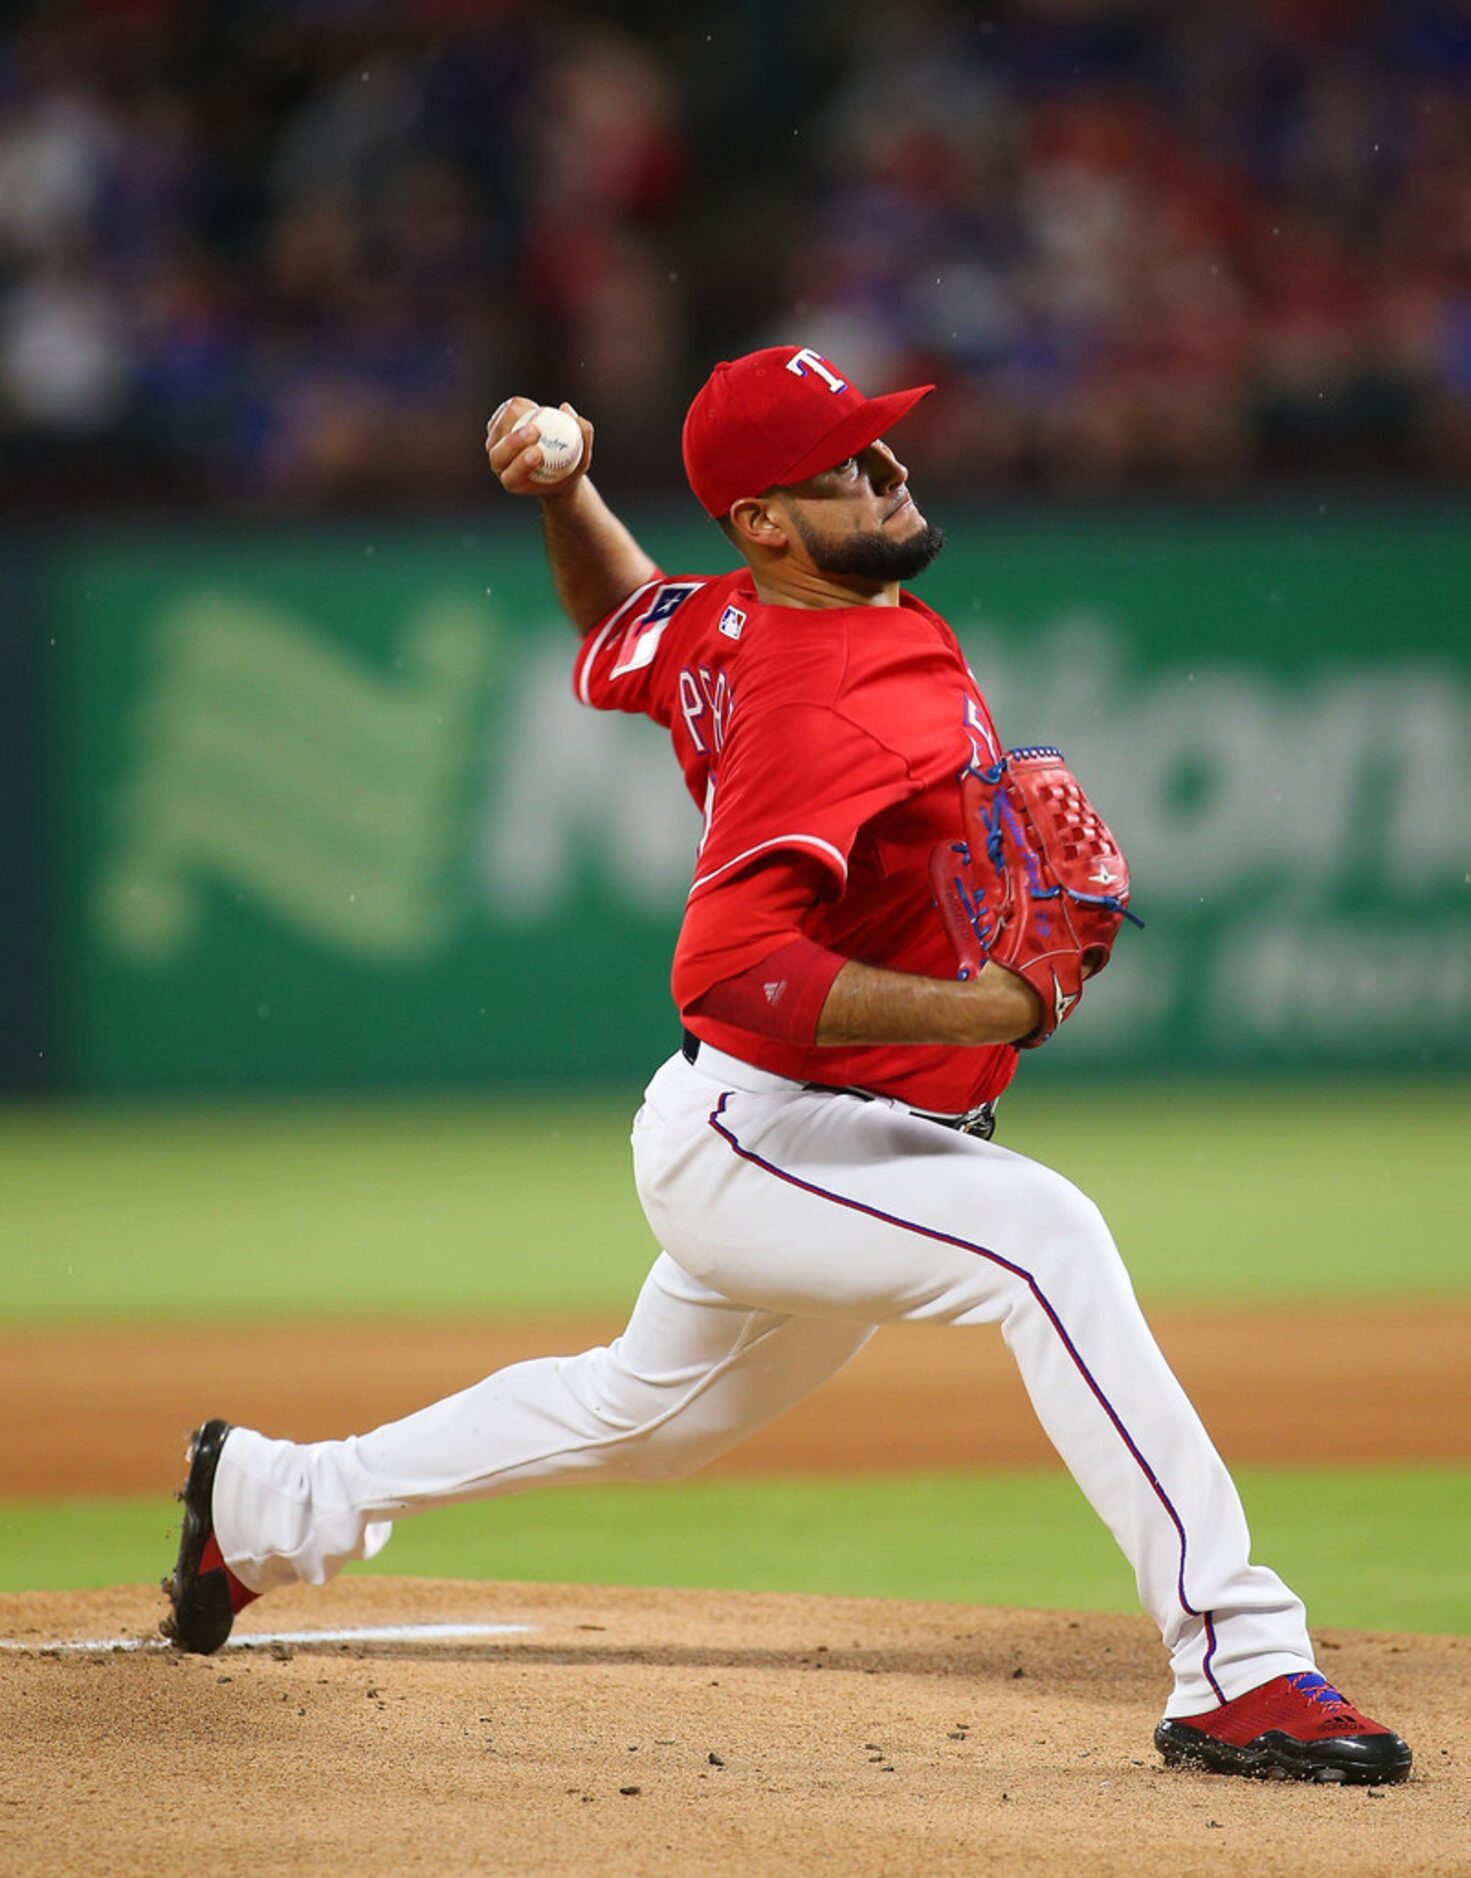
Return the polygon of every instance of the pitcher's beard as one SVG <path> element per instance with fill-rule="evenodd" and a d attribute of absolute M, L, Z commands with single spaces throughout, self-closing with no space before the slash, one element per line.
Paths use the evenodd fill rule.
<path fill-rule="evenodd" d="M 878 581 L 907 581 L 915 579 L 931 565 L 945 544 L 942 527 L 929 522 L 913 535 L 895 539 L 880 531 L 854 536 L 836 544 L 821 541 L 798 516 L 798 527 L 813 565 L 823 574 L 855 576 Z"/>

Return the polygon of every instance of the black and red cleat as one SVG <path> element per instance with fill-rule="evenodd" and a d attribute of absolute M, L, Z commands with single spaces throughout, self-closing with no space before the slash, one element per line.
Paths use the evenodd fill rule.
<path fill-rule="evenodd" d="M 1316 1672 L 1302 1672 L 1277 1678 L 1205 1714 L 1161 1721 L 1154 1735 L 1155 1744 L 1168 1766 L 1186 1765 L 1249 1777 L 1352 1784 L 1385 1784 L 1405 1781 L 1412 1767 L 1412 1750 L 1397 1734 L 1361 1713 Z"/>
<path fill-rule="evenodd" d="M 161 1583 L 173 1609 L 160 1625 L 161 1633 L 180 1650 L 200 1654 L 213 1654 L 227 1641 L 236 1615 L 258 1595 L 247 1590 L 227 1567 L 214 1536 L 212 1512 L 213 1485 L 220 1455 L 232 1425 L 220 1419 L 211 1419 L 194 1431 L 185 1453 L 190 1468 L 178 1497 L 185 1506 L 178 1557 L 172 1576 Z"/>

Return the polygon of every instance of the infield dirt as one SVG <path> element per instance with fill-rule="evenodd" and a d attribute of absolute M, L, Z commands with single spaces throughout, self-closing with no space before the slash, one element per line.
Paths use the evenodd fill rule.
<path fill-rule="evenodd" d="M 1464 1755 L 1470 1639 L 1319 1633 L 1323 1668 L 1412 1741 L 1418 1761 L 1406 1788 L 1292 1788 L 1163 1771 L 1150 1742 L 1167 1684 L 1157 1639 L 1146 1620 L 878 1601 L 345 1577 L 327 1591 L 275 1595 L 244 1614 L 241 1635 L 371 1624 L 488 1621 L 535 1626 L 522 1635 L 470 1643 L 331 1643 L 235 1649 L 208 1661 L 148 1649 L 47 1650 L 64 1641 L 155 1637 L 162 1598 L 143 1588 L 0 1596 L 0 1676 L 7 1749 L 0 1761 L 0 1871 L 10 1874 L 372 1870 L 620 1878 L 625 1874 L 741 1874 L 743 1878 L 930 1878 L 931 1874 L 1314 1878 L 1459 1877 L 1471 1868 L 1471 1786 Z M 559 1320 L 505 1324 L 48 1331 L 0 1337 L 0 1416 L 26 1436 L 0 1449 L 0 1493 L 160 1493 L 176 1485 L 182 1432 L 205 1411 L 311 1439 L 372 1425 L 523 1356 L 578 1349 L 617 1334 L 615 1321 Z M 1409 1311 L 1154 1313 L 1162 1345 L 1232 1461 L 1436 1460 L 1464 1457 L 1471 1418 L 1463 1377 L 1471 1311 L 1450 1307 Z M 995 1333 L 889 1329 L 823 1390 L 727 1459 L 722 1471 L 821 1473 L 1035 1464 L 1050 1455 Z"/>
<path fill-rule="evenodd" d="M 496 1621 L 535 1626 L 523 1635 L 456 1645 L 328 1643 L 234 1648 L 207 1660 L 162 1651 L 47 1653 L 60 1640 L 151 1635 L 160 1599 L 141 1588 L 0 1597 L 0 1631 L 29 1647 L 0 1657 L 8 1752 L 0 1778 L 0 1864 L 8 1874 L 373 1871 L 508 1874 L 720 1874 L 903 1878 L 946 1874 L 1305 1878 L 1463 1875 L 1471 1836 L 1471 1782 L 1463 1751 L 1470 1640 L 1320 1633 L 1324 1669 L 1410 1737 L 1418 1757 L 1410 1783 L 1387 1790 L 1276 1785 L 1164 1770 L 1149 1745 L 1166 1686 L 1157 1641 L 1145 1620 L 858 1600 L 345 1578 L 326 1591 L 277 1594 L 243 1615 L 239 1634 L 377 1623 Z"/>

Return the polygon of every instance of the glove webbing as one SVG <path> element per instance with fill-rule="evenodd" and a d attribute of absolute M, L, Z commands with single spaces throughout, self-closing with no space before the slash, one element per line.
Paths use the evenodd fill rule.
<path fill-rule="evenodd" d="M 1141 930 L 1146 922 L 1126 907 L 1118 896 L 1109 894 L 1089 894 L 1059 883 L 1051 889 L 1041 889 L 1037 882 L 1032 845 L 1008 801 L 1006 810 L 1009 828 L 1025 860 L 1033 899 L 1055 898 L 1064 894 L 1077 904 L 1095 907 L 1121 916 Z M 993 768 L 983 773 L 986 781 L 999 780 L 1007 767 L 1009 757 L 1029 757 L 1054 758 L 1063 762 L 1061 750 L 1054 746 L 1024 746 L 1013 750 L 1002 756 Z M 999 853 L 988 841 L 988 850 L 994 863 L 1000 865 Z M 998 790 L 998 807 L 1005 798 Z"/>

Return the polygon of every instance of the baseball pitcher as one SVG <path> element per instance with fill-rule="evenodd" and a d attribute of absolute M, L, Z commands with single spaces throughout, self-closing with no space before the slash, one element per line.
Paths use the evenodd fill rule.
<path fill-rule="evenodd" d="M 583 705 L 650 717 L 665 733 L 703 824 L 671 977 L 684 1040 L 653 1077 L 632 1129 L 637 1192 L 661 1248 L 620 1339 L 578 1356 L 518 1364 L 398 1422 L 346 1441 L 298 1445 L 212 1419 L 193 1438 L 167 1633 L 183 1650 L 213 1651 L 251 1598 L 378 1553 L 398 1518 L 452 1502 L 577 1481 L 673 1478 L 703 1466 L 824 1382 L 884 1323 L 999 1324 L 1047 1435 L 1134 1567 L 1141 1602 L 1160 1627 L 1173 1682 L 1154 1741 L 1167 1762 L 1320 1781 L 1399 1782 L 1412 1765 L 1404 1740 L 1357 1710 L 1317 1673 L 1301 1602 L 1273 1571 L 1250 1560 L 1247 1526 L 1232 1480 L 1151 1336 L 1099 1209 L 1065 1179 L 993 1141 L 996 1107 L 1026 1051 L 1081 1017 L 1129 911 L 1129 872 L 1116 841 L 1055 748 L 1007 749 L 949 625 L 907 589 L 942 549 L 887 438 L 930 386 L 865 398 L 834 362 L 786 345 L 718 365 L 689 407 L 682 453 L 692 491 L 740 556 L 736 572 L 666 573 L 611 513 L 589 479 L 594 429 L 575 413 L 508 398 L 487 427 L 488 462 L 507 493 L 538 500 L 557 595 L 581 637 L 572 679 Z"/>

